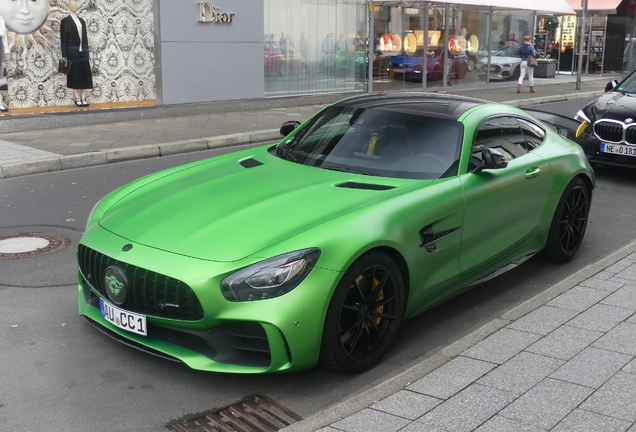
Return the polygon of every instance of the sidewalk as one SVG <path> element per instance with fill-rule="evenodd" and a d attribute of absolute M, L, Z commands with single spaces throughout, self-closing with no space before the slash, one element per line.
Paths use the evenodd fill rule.
<path fill-rule="evenodd" d="M 280 432 L 455 432 L 469 431 L 490 432 L 585 432 L 636 431 L 636 241 L 594 264 L 585 268 L 436 354 L 397 376 L 303 421 L 284 428 Z"/>
<path fill-rule="evenodd" d="M 111 163 L 128 160 L 163 156 L 218 147 L 280 140 L 278 129 L 287 120 L 304 121 L 326 105 L 325 98 L 299 97 L 286 99 L 289 104 L 320 101 L 325 103 L 227 112 L 218 112 L 220 104 L 196 105 L 161 109 L 150 107 L 104 112 L 99 111 L 68 114 L 29 116 L 14 115 L 0 118 L 0 130 L 29 129 L 23 132 L 0 133 L 0 179 Z M 582 77 L 581 90 L 575 91 L 575 75 L 560 75 L 551 79 L 535 79 L 536 94 L 529 94 L 526 81 L 523 94 L 516 94 L 516 82 L 495 83 L 487 87 L 466 89 L 451 87 L 447 92 L 521 106 L 580 98 L 599 97 L 608 81 L 621 76 L 606 74 L 602 77 L 592 76 Z M 147 118 L 161 113 L 181 112 L 188 114 L 169 117 Z M 32 129 L 41 124 L 56 124 L 60 127 L 45 129 Z M 114 117 L 126 117 L 126 121 L 104 122 Z M 73 120 L 82 119 L 85 124 L 66 126 Z M 332 95 L 334 101 L 347 95 Z M 233 108 L 242 105 L 238 103 L 229 104 Z M 200 113 L 207 108 L 210 113 Z"/>

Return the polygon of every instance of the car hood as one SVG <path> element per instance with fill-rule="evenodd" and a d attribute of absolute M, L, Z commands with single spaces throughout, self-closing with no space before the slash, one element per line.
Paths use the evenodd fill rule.
<path fill-rule="evenodd" d="M 593 113 L 596 119 L 604 118 L 620 120 L 623 120 L 628 117 L 636 118 L 636 95 L 617 92 L 608 92 L 599 97 L 593 105 Z"/>
<path fill-rule="evenodd" d="M 304 166 L 277 158 L 263 151 L 252 158 L 236 157 L 221 157 L 161 178 L 131 192 L 107 210 L 99 222 L 102 227 L 131 241 L 179 254 L 212 261 L 236 261 L 312 227 L 401 192 L 415 181 L 357 175 Z M 359 185 L 346 185 L 353 182 L 396 187 L 388 190 L 361 189 Z M 418 180 L 417 185 L 423 185 L 431 181 Z M 255 161 L 263 163 L 253 167 Z M 316 247 L 313 243 L 303 247 Z"/>

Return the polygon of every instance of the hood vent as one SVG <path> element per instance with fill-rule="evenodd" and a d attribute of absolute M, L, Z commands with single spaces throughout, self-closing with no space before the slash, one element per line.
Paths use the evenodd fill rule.
<path fill-rule="evenodd" d="M 252 168 L 258 166 L 263 165 L 263 163 L 255 159 L 251 158 L 247 158 L 240 161 L 239 162 L 240 165 L 246 168 Z"/>
<path fill-rule="evenodd" d="M 335 185 L 336 187 L 356 189 L 372 190 L 376 190 L 378 191 L 394 189 L 395 187 L 393 186 L 373 184 L 354 182 L 347 182 Z"/>

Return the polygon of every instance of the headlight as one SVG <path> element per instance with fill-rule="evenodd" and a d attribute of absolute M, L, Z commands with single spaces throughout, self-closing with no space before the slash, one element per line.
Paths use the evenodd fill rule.
<path fill-rule="evenodd" d="M 579 110 L 576 114 L 574 118 L 576 120 L 581 122 L 586 121 L 591 124 L 592 122 L 588 117 L 583 110 Z"/>
<path fill-rule="evenodd" d="M 509 64 L 505 63 L 500 65 L 502 66 L 500 67 L 504 67 L 508 68 L 512 66 L 512 64 Z"/>
<path fill-rule="evenodd" d="M 94 221 L 98 220 L 103 216 L 103 212 L 100 210 L 98 210 L 98 207 L 101 202 L 102 201 L 98 201 L 91 210 L 87 219 L 85 230 L 86 231 L 91 224 L 95 222 Z"/>
<path fill-rule="evenodd" d="M 268 259 L 245 268 L 225 278 L 221 283 L 222 293 L 227 300 L 234 302 L 260 300 L 278 297 L 287 293 L 296 287 L 304 280 L 314 267 L 321 253 L 320 249 L 313 248 L 292 252 Z"/>

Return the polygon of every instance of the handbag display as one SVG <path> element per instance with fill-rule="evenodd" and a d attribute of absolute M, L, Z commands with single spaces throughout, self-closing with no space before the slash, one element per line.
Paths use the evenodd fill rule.
<path fill-rule="evenodd" d="M 534 56 L 533 55 L 529 55 L 528 57 L 527 64 L 528 67 L 532 67 L 533 68 L 538 66 L 538 64 Z"/>
<path fill-rule="evenodd" d="M 67 59 L 60 59 L 58 65 L 58 72 L 62 74 L 68 75 L 70 71 L 72 63 Z"/>

